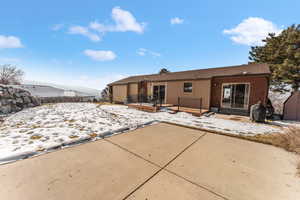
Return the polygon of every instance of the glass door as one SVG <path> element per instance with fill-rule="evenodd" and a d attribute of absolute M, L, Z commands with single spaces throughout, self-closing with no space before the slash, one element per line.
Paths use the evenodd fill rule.
<path fill-rule="evenodd" d="M 160 85 L 159 90 L 159 97 L 160 103 L 164 103 L 165 101 L 165 86 L 164 85 Z"/>
<path fill-rule="evenodd" d="M 157 86 L 153 86 L 153 95 L 154 99 L 158 100 L 160 104 L 161 103 L 164 103 L 165 99 L 165 85 L 155 85 Z"/>
<path fill-rule="evenodd" d="M 222 98 L 222 107 L 225 108 L 231 108 L 232 103 L 232 99 L 233 93 L 232 85 L 223 85 L 223 88 L 222 93 L 223 91 Z"/>
<path fill-rule="evenodd" d="M 223 84 L 222 91 L 222 107 L 225 108 L 244 109 L 248 109 L 249 99 L 249 84 L 242 84 L 239 83 L 235 84 Z"/>

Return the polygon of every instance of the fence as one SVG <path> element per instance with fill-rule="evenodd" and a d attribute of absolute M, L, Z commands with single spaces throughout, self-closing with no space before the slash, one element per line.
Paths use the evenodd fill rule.
<path fill-rule="evenodd" d="M 91 102 L 95 101 L 95 97 L 93 96 L 76 96 L 72 97 L 68 96 L 61 96 L 57 97 L 39 97 L 40 100 L 42 104 L 49 103 L 57 103 L 74 102 Z"/>
<path fill-rule="evenodd" d="M 127 104 L 134 103 L 142 105 L 143 104 L 150 104 L 152 106 L 160 106 L 164 103 L 164 99 L 162 98 L 158 98 L 154 96 L 140 95 L 131 95 L 127 97 L 127 102 L 126 102 Z"/>
<path fill-rule="evenodd" d="M 202 98 L 198 98 L 182 97 L 178 97 L 177 105 L 178 109 L 178 111 L 183 109 L 179 109 L 181 108 L 189 108 L 190 110 L 194 109 L 198 110 L 199 109 L 201 115 L 202 111 Z"/>

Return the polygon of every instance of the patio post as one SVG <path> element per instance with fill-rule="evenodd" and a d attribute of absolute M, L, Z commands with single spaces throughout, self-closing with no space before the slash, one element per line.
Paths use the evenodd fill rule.
<path fill-rule="evenodd" d="M 180 103 L 180 97 L 178 97 L 178 111 L 179 113 Z"/>

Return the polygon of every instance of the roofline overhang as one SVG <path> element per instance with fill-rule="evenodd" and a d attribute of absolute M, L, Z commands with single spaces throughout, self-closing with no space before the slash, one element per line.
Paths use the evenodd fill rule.
<path fill-rule="evenodd" d="M 209 78 L 197 78 L 191 79 L 193 78 L 185 79 L 177 79 L 167 80 L 163 79 L 159 80 L 145 80 L 129 82 L 119 83 L 112 83 L 108 84 L 108 86 L 121 85 L 130 84 L 139 83 L 144 81 L 145 82 L 163 82 L 180 81 L 184 81 L 201 80 L 210 80 L 214 78 L 218 78 L 235 77 L 242 77 L 261 76 L 270 77 L 271 73 L 258 73 L 256 74 L 238 74 L 234 75 L 218 76 L 213 76 Z"/>

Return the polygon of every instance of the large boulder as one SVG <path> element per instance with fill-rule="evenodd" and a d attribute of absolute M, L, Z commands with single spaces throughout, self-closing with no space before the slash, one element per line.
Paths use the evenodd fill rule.
<path fill-rule="evenodd" d="M 258 122 L 265 122 L 266 116 L 266 109 L 264 105 L 260 102 L 258 102 L 258 103 L 251 106 L 250 111 L 250 117 L 251 121 Z"/>

